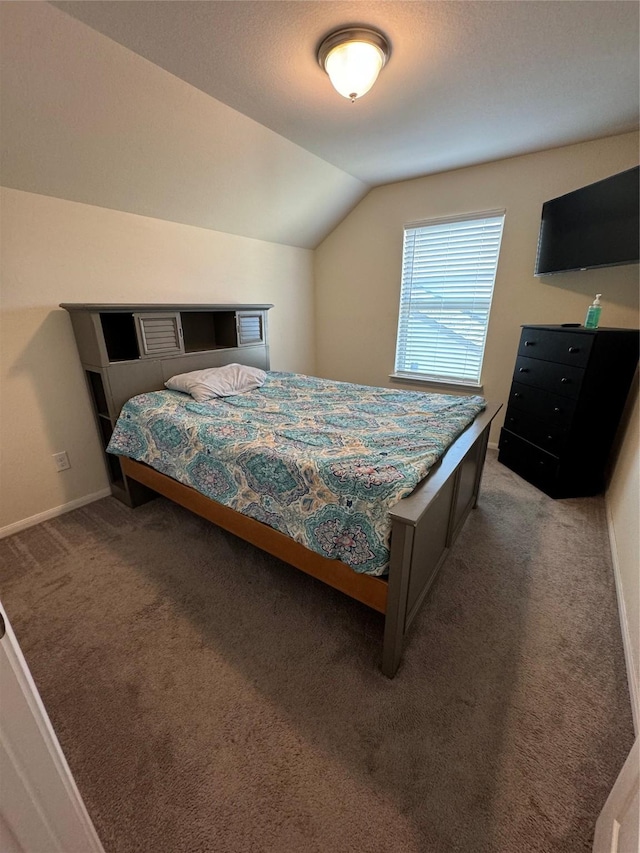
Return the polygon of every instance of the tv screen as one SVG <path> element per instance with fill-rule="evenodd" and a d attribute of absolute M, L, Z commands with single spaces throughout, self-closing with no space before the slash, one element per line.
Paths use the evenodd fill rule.
<path fill-rule="evenodd" d="M 544 203 L 543 207 L 535 275 L 543 275 L 574 270 L 633 263 L 640 261 L 640 167 L 636 167 Z"/>

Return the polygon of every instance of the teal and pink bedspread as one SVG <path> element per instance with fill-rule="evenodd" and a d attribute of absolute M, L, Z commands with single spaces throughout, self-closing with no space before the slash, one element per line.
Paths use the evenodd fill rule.
<path fill-rule="evenodd" d="M 197 403 L 187 394 L 171 391 L 150 392 L 133 398 L 124 405 L 107 451 L 140 461 L 223 504 L 281 531 L 316 553 L 346 562 L 354 571 L 378 576 L 387 573 L 391 527 L 388 509 L 412 491 L 449 446 L 486 405 L 482 397 L 399 391 L 332 381 L 295 374 L 270 372 L 262 388 L 239 395 Z"/>

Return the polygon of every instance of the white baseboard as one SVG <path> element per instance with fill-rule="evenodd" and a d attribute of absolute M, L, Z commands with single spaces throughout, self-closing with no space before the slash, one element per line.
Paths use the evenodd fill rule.
<path fill-rule="evenodd" d="M 633 657 L 633 647 L 622 589 L 615 531 L 608 501 L 605 498 L 606 515 L 610 544 L 621 631 L 628 683 L 632 709 L 634 728 L 637 737 L 640 733 L 640 692 Z"/>
<path fill-rule="evenodd" d="M 14 534 L 33 526 L 110 495 L 112 491 L 108 487 L 99 491 L 74 500 L 19 521 L 0 528 L 0 539 Z"/>
<path fill-rule="evenodd" d="M 499 449 L 498 442 L 495 442 L 489 441 L 487 446 L 491 449 L 497 450 Z"/>

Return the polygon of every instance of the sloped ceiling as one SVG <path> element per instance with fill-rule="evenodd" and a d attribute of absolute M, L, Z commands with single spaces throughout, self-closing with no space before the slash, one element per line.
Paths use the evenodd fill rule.
<path fill-rule="evenodd" d="M 362 182 L 44 2 L 2 3 L 0 56 L 1 182 L 3 186 L 269 241 L 313 249 L 368 190 Z"/>
<path fill-rule="evenodd" d="M 345 2 L 341 0 L 248 0 L 140 2 L 99 0 L 70 0 L 55 4 L 148 59 L 372 186 L 635 129 L 638 121 L 638 3 L 615 0 L 510 0 L 406 0 Z M 370 94 L 353 104 L 336 94 L 316 60 L 316 49 L 323 36 L 337 28 L 358 23 L 382 29 L 392 44 L 392 56 Z"/>
<path fill-rule="evenodd" d="M 638 121 L 638 4 L 621 0 L 594 0 L 503 2 L 464 0 L 370 2 L 257 0 L 80 2 L 2 2 L 2 183 L 13 187 L 292 245 L 315 247 L 371 186 L 636 129 Z M 336 94 L 314 58 L 317 44 L 329 30 L 350 24 L 378 25 L 392 41 L 392 58 L 371 93 L 353 105 Z"/>

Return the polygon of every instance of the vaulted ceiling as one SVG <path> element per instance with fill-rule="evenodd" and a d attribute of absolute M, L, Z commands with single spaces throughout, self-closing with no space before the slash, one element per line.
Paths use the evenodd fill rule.
<path fill-rule="evenodd" d="M 636 129 L 638 124 L 638 4 L 624 0 L 498 2 L 471 0 L 364 2 L 277 0 L 110 2 L 2 3 L 2 181 L 3 185 L 292 245 L 315 246 L 372 186 Z M 329 30 L 351 24 L 378 26 L 392 42 L 392 57 L 371 92 L 353 104 L 337 95 L 315 60 L 316 45 Z"/>
<path fill-rule="evenodd" d="M 453 0 L 370 2 L 258 0 L 227 2 L 109 2 L 55 2 L 60 8 L 184 80 L 368 184 L 376 185 L 635 129 L 638 118 L 638 5 L 632 2 L 555 1 L 486 2 Z M 315 59 L 318 41 L 333 28 L 360 23 L 380 28 L 392 41 L 392 58 L 369 95 L 353 104 L 338 97 Z"/>

